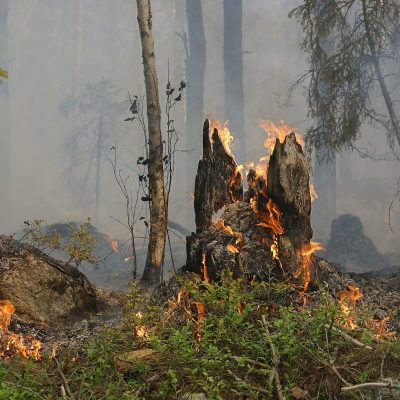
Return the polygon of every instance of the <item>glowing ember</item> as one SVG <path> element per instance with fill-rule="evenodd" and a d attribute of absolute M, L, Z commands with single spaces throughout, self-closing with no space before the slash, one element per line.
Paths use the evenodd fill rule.
<path fill-rule="evenodd" d="M 106 239 L 110 246 L 113 252 L 117 252 L 119 251 L 119 247 L 118 242 L 114 239 L 113 239 L 108 235 L 106 235 Z"/>
<path fill-rule="evenodd" d="M 139 325 L 135 325 L 134 328 L 135 336 L 141 338 L 146 338 L 148 337 L 149 329 L 144 325 L 143 325 L 137 324 Z M 143 315 L 140 311 L 136 313 L 135 316 L 137 319 L 139 321 L 143 319 Z"/>
<path fill-rule="evenodd" d="M 239 250 L 234 245 L 230 244 L 228 244 L 226 248 L 227 248 L 227 250 L 233 253 L 239 253 Z"/>
<path fill-rule="evenodd" d="M 15 310 L 14 304 L 7 300 L 0 300 L 0 358 L 9 358 L 16 354 L 18 354 L 26 358 L 32 358 L 39 361 L 42 357 L 40 351 L 42 344 L 38 339 L 29 339 L 8 330 L 11 321 L 11 317 Z"/>
<path fill-rule="evenodd" d="M 361 291 L 356 285 L 349 284 L 348 289 L 344 289 L 340 291 L 338 296 L 339 298 L 339 304 L 342 316 L 345 320 L 342 327 L 352 330 L 356 329 L 358 326 L 354 320 L 355 318 L 352 312 L 355 306 L 356 301 L 363 296 Z"/>
<path fill-rule="evenodd" d="M 236 245 L 240 244 L 243 240 L 243 235 L 239 232 L 235 232 L 229 225 L 225 225 L 225 221 L 223 219 L 219 219 L 213 223 L 214 227 L 215 227 L 218 229 L 222 230 L 229 235 L 235 237 L 236 239 L 235 243 Z"/>
<path fill-rule="evenodd" d="M 225 122 L 222 128 L 222 126 L 221 122 L 215 118 L 210 119 L 210 136 L 212 140 L 212 134 L 215 128 L 216 129 L 218 130 L 218 134 L 220 138 L 226 152 L 233 158 L 234 158 L 230 148 L 230 145 L 233 140 L 233 136 L 232 136 L 228 126 L 229 126 L 229 121 L 225 121 Z"/>

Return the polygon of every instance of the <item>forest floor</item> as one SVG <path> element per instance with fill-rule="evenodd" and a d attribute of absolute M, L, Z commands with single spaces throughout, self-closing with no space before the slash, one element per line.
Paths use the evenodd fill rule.
<path fill-rule="evenodd" d="M 43 338 L 45 350 L 41 360 L 36 361 L 18 356 L 0 360 L 0 400 L 59 399 L 89 400 L 152 399 L 367 399 L 400 398 L 400 343 L 397 339 L 397 326 L 390 317 L 397 320 L 397 310 L 393 310 L 377 319 L 376 310 L 369 302 L 363 302 L 359 289 L 351 285 L 337 297 L 326 287 L 304 295 L 289 282 L 250 282 L 234 279 L 226 272 L 219 283 L 210 283 L 193 274 L 187 274 L 173 279 L 150 295 L 134 285 L 127 297 L 117 299 L 123 307 L 115 306 L 111 323 L 87 321 L 81 325 L 83 331 L 92 333 L 85 335 L 69 326 L 64 327 L 70 334 Z M 54 341 L 60 345 L 53 355 L 49 343 Z M 76 336 L 83 340 L 72 340 Z"/>

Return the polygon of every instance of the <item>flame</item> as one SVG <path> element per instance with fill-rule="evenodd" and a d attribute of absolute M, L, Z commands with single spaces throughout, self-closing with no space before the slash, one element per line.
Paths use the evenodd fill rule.
<path fill-rule="evenodd" d="M 260 160 L 265 161 L 269 160 L 269 158 L 273 151 L 276 143 L 276 139 L 279 139 L 280 143 L 284 141 L 287 134 L 294 132 L 296 137 L 297 142 L 304 148 L 304 141 L 297 128 L 294 128 L 288 125 L 282 120 L 280 122 L 280 126 L 274 124 L 274 122 L 270 120 L 264 120 L 262 119 L 258 121 L 258 126 L 265 130 L 267 137 L 264 142 L 264 147 L 268 150 L 269 154 Z"/>
<path fill-rule="evenodd" d="M 218 229 L 222 230 L 229 235 L 235 237 L 236 239 L 235 244 L 238 245 L 243 241 L 243 235 L 239 232 L 235 232 L 229 225 L 225 225 L 225 222 L 222 218 L 215 221 L 213 225 Z"/>
<path fill-rule="evenodd" d="M 200 270 L 204 280 L 207 283 L 209 283 L 210 280 L 209 279 L 208 272 L 206 264 L 206 255 L 203 253 L 202 257 L 201 268 Z"/>
<path fill-rule="evenodd" d="M 387 316 L 380 320 L 378 319 L 373 319 L 366 322 L 367 326 L 373 330 L 374 332 L 374 337 L 378 339 L 378 340 L 390 337 L 395 337 L 397 333 L 393 332 L 389 332 L 388 328 L 387 323 L 391 318 L 390 316 Z"/>
<path fill-rule="evenodd" d="M 233 253 L 239 253 L 239 250 L 234 245 L 230 244 L 228 244 L 226 248 L 227 248 L 227 250 Z"/>
<path fill-rule="evenodd" d="M 269 199 L 266 207 L 268 212 L 259 212 L 259 215 L 261 222 L 256 225 L 267 228 L 270 228 L 274 234 L 279 235 L 283 234 L 284 230 L 282 225 L 280 221 L 282 216 L 282 214 L 279 209 L 277 205 L 270 199 Z M 254 203 L 252 205 L 254 208 Z"/>
<path fill-rule="evenodd" d="M 144 325 L 141 325 L 139 324 L 134 326 L 134 332 L 136 337 L 143 338 L 147 338 L 149 333 L 149 328 Z M 135 313 L 135 316 L 137 319 L 139 321 L 143 319 L 143 315 L 141 311 Z"/>
<path fill-rule="evenodd" d="M 307 244 L 300 248 L 299 254 L 302 258 L 301 265 L 299 272 L 294 276 L 302 275 L 303 293 L 305 293 L 309 286 L 311 275 L 311 270 L 312 256 L 315 251 L 324 249 L 323 244 L 315 242 L 311 242 Z"/>
<path fill-rule="evenodd" d="M 229 121 L 225 121 L 223 125 L 223 127 L 220 121 L 214 117 L 210 120 L 210 136 L 212 139 L 212 134 L 215 128 L 216 129 L 218 130 L 218 134 L 220 138 L 226 152 L 233 158 L 235 158 L 234 157 L 230 148 L 230 145 L 233 140 L 233 137 L 229 129 Z"/>
<path fill-rule="evenodd" d="M 8 330 L 11 321 L 11 317 L 15 310 L 14 304 L 7 300 L 0 300 L 0 358 L 9 358 L 15 354 L 19 354 L 26 358 L 32 358 L 39 361 L 42 357 L 39 350 L 42 348 L 42 343 L 36 339 L 30 339 L 30 344 L 27 344 L 28 338 L 14 333 Z"/>
<path fill-rule="evenodd" d="M 311 202 L 312 202 L 319 197 L 318 196 L 318 195 L 313 184 L 310 184 L 310 190 Z"/>
<path fill-rule="evenodd" d="M 354 316 L 352 312 L 355 306 L 356 301 L 363 296 L 361 291 L 356 285 L 349 284 L 347 289 L 343 289 L 339 292 L 338 299 L 341 312 L 342 316 L 346 319 L 345 320 L 342 327 L 352 330 L 356 329 L 358 326 L 354 320 Z"/>
<path fill-rule="evenodd" d="M 106 239 L 111 248 L 113 252 L 118 252 L 119 250 L 119 246 L 117 240 L 113 239 L 108 235 L 106 235 Z"/>

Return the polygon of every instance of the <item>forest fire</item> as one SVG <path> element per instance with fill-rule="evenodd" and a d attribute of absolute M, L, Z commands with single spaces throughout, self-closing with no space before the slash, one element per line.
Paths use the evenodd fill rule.
<path fill-rule="evenodd" d="M 108 235 L 106 235 L 106 239 L 111 248 L 113 252 L 118 252 L 119 250 L 119 246 L 117 240 L 116 240 L 112 238 Z"/>
<path fill-rule="evenodd" d="M 37 339 L 25 337 L 17 334 L 8 330 L 11 321 L 11 317 L 15 310 L 14 306 L 9 300 L 0 300 L 0 358 L 9 358 L 18 354 L 26 358 L 32 358 L 39 361 L 42 357 L 40 351 L 42 347 L 42 343 Z"/>
<path fill-rule="evenodd" d="M 374 337 L 379 340 L 392 337 L 393 339 L 396 335 L 397 334 L 394 332 L 390 332 L 387 325 L 390 320 L 391 320 L 391 316 L 389 315 L 380 320 L 378 319 L 373 319 L 366 322 L 366 324 L 374 333 Z"/>
<path fill-rule="evenodd" d="M 303 288 L 303 292 L 307 291 L 310 282 L 311 274 L 311 270 L 312 256 L 314 252 L 319 250 L 323 250 L 324 248 L 321 243 L 313 242 L 309 242 L 311 243 L 305 245 L 300 249 L 299 254 L 302 258 L 301 267 L 297 274 L 297 277 L 301 275 L 302 279 Z"/>
<path fill-rule="evenodd" d="M 344 289 L 339 292 L 338 299 L 342 318 L 344 318 L 344 322 L 342 323 L 343 327 L 347 329 L 352 330 L 356 329 L 358 326 L 354 320 L 355 319 L 354 314 L 354 308 L 357 300 L 361 298 L 363 295 L 359 287 L 355 286 L 356 285 L 348 284 L 348 289 Z"/>
<path fill-rule="evenodd" d="M 206 256 L 204 253 L 202 256 L 201 271 L 201 273 L 205 282 L 208 283 L 209 283 L 209 279 L 208 272 L 206 264 Z"/>

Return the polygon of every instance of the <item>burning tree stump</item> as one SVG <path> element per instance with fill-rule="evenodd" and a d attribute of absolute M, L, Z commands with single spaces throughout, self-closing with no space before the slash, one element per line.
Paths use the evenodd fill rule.
<path fill-rule="evenodd" d="M 270 159 L 267 179 L 252 170 L 247 174 L 248 189 L 243 196 L 242 178 L 234 159 L 224 147 L 218 130 L 214 129 L 211 139 L 209 133 L 209 122 L 205 121 L 203 132 L 203 157 L 199 164 L 195 188 L 196 233 L 187 238 L 187 262 L 184 270 L 202 274 L 205 279 L 217 279 L 219 272 L 223 269 L 230 269 L 237 277 L 246 274 L 262 279 L 287 273 L 293 276 L 302 278 L 305 290 L 310 280 L 310 270 L 305 266 L 311 262 L 312 246 L 310 242 L 312 232 L 310 220 L 311 206 L 309 179 L 309 164 L 294 133 L 287 135 L 282 144 L 277 138 L 274 151 Z M 213 214 L 225 207 L 220 219 L 212 221 Z"/>
<path fill-rule="evenodd" d="M 283 265 L 293 271 L 297 269 L 299 264 L 302 251 L 303 248 L 308 245 L 313 234 L 310 220 L 311 212 L 311 202 L 309 176 L 310 165 L 308 161 L 305 157 L 301 146 L 296 140 L 296 134 L 292 133 L 285 138 L 282 144 L 277 138 L 275 147 L 269 162 L 267 185 L 267 194 L 277 205 L 282 215 L 282 219 L 283 233 L 278 237 L 279 251 L 279 257 Z"/>

